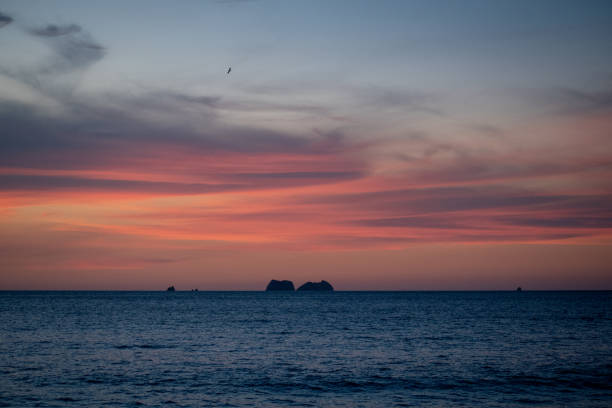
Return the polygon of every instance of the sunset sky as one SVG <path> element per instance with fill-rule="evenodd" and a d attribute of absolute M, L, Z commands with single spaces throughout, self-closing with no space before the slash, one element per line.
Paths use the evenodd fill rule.
<path fill-rule="evenodd" d="M 0 289 L 77 289 L 158 290 L 172 284 L 178 289 L 223 290 L 262 290 L 270 279 L 291 279 L 296 285 L 325 278 L 339 290 L 504 289 L 612 289 L 612 4 L 609 0 L 417 1 L 60 1 L 0 1 Z"/>

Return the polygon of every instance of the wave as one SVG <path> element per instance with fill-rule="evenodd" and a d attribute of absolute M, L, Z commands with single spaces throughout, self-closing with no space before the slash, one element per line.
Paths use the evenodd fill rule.
<path fill-rule="evenodd" d="M 122 350 L 129 349 L 169 349 L 176 348 L 176 346 L 174 345 L 170 345 L 150 344 L 136 344 L 132 345 L 114 345 L 113 347 L 116 349 Z"/>

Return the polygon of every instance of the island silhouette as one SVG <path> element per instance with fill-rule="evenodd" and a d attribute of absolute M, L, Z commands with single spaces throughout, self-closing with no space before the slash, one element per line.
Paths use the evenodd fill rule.
<path fill-rule="evenodd" d="M 269 283 L 266 288 L 266 291 L 294 291 L 294 286 L 292 281 L 286 280 L 278 281 L 280 280 L 276 280 L 272 279 Z"/>
<path fill-rule="evenodd" d="M 323 280 L 319 282 L 307 282 L 300 286 L 297 290 L 300 291 L 332 291 L 334 290 L 332 285 L 328 282 L 324 280 Z"/>
<path fill-rule="evenodd" d="M 307 282 L 302 285 L 298 287 L 297 291 L 334 291 L 333 286 L 328 282 L 324 280 L 318 282 Z M 268 284 L 265 291 L 294 291 L 294 285 L 292 281 L 286 280 L 281 281 L 273 279 Z"/>

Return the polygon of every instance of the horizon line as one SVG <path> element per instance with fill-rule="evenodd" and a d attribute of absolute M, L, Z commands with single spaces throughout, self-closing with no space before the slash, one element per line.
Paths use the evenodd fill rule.
<path fill-rule="evenodd" d="M 256 293 L 260 292 L 287 293 L 306 292 L 310 293 L 314 292 L 316 293 L 323 292 L 327 293 L 340 292 L 412 292 L 610 292 L 612 289 L 523 289 L 519 291 L 516 289 L 407 289 L 397 290 L 375 289 L 344 290 L 322 291 L 300 291 L 296 290 L 292 291 L 286 290 L 273 291 L 259 290 L 233 290 L 229 289 L 209 290 L 191 289 L 168 291 L 165 289 L 154 290 L 140 289 L 0 289 L 0 292 L 174 292 L 172 293 L 181 292 L 189 293 L 198 292 L 249 292 Z"/>

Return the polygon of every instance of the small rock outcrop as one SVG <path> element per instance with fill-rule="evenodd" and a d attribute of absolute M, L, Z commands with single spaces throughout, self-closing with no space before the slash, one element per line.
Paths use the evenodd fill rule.
<path fill-rule="evenodd" d="M 292 281 L 285 280 L 281 281 L 275 280 L 271 280 L 267 286 L 265 291 L 295 291 L 294 286 Z"/>
<path fill-rule="evenodd" d="M 319 282 L 308 282 L 300 286 L 297 290 L 300 291 L 332 291 L 334 290 L 331 284 L 324 280 L 323 280 Z"/>
<path fill-rule="evenodd" d="M 171 286 L 167 288 L 168 293 L 169 292 L 173 292 L 175 291 L 175 287 L 173 286 Z"/>

